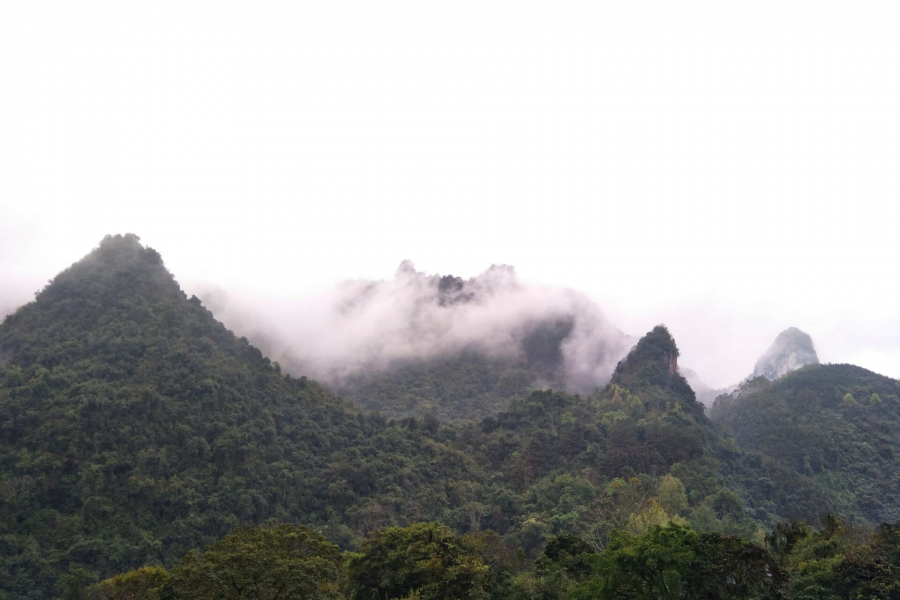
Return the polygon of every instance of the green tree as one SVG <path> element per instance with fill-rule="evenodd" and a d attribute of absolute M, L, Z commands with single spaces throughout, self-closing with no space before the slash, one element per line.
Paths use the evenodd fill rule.
<path fill-rule="evenodd" d="M 363 544 L 362 553 L 352 556 L 348 562 L 348 579 L 349 597 L 353 600 L 387 600 L 421 598 L 431 600 L 472 600 L 489 598 L 487 586 L 489 569 L 478 552 L 477 545 L 468 538 L 457 537 L 445 526 L 433 523 L 420 523 L 407 527 L 389 527 L 381 530 Z"/>
<path fill-rule="evenodd" d="M 614 532 L 605 551 L 594 559 L 594 578 L 577 588 L 572 595 L 573 600 L 602 600 L 618 598 L 625 600 L 672 600 L 686 598 L 686 577 L 695 556 L 694 546 L 697 542 L 697 534 L 687 527 L 672 524 L 666 527 L 655 527 L 647 535 L 635 536 L 619 531 Z"/>
<path fill-rule="evenodd" d="M 577 536 L 565 534 L 548 539 L 542 554 L 536 563 L 550 562 L 558 565 L 565 570 L 568 575 L 574 578 L 582 578 L 590 573 L 590 566 L 585 555 L 590 555 L 594 553 L 594 548 L 588 542 Z"/>
<path fill-rule="evenodd" d="M 97 579 L 96 574 L 81 568 L 73 568 L 60 579 L 59 586 L 61 588 L 63 600 L 87 600 L 87 589 L 88 585 Z"/>
<path fill-rule="evenodd" d="M 570 597 L 574 600 L 699 600 L 727 598 L 766 599 L 782 598 L 786 579 L 773 558 L 763 549 L 736 537 L 713 534 L 698 535 L 691 528 L 673 523 L 663 527 L 654 527 L 647 535 L 633 536 L 623 532 L 615 532 L 606 550 L 593 559 L 593 577 L 575 589 Z"/>
<path fill-rule="evenodd" d="M 774 557 L 761 547 L 737 537 L 706 533 L 699 536 L 697 545 L 695 546 L 696 556 L 691 568 L 691 582 L 688 587 L 697 592 L 693 595 L 689 594 L 687 598 L 708 599 L 746 599 L 771 600 L 783 598 L 786 591 L 789 579 L 778 565 Z"/>
<path fill-rule="evenodd" d="M 680 515 L 687 509 L 688 503 L 684 484 L 677 478 L 667 473 L 660 482 L 658 493 L 660 505 L 672 515 Z"/>
<path fill-rule="evenodd" d="M 796 600 L 832 600 L 857 599 L 900 600 L 900 525 L 883 524 L 866 538 L 860 539 L 862 532 L 851 527 L 846 527 L 838 518 L 827 514 L 822 520 L 822 528 L 816 531 L 804 523 L 781 525 L 767 539 L 767 543 L 779 549 L 779 559 L 789 570 L 791 577 L 791 597 Z"/>
<path fill-rule="evenodd" d="M 340 588 L 343 560 L 338 548 L 316 532 L 305 527 L 278 524 L 243 528 L 212 544 L 202 553 L 193 550 L 178 562 L 159 595 L 165 600 L 187 599 L 196 600 L 336 600 L 341 597 Z"/>
<path fill-rule="evenodd" d="M 141 568 L 107 579 L 89 588 L 88 597 L 92 600 L 156 600 L 159 596 L 159 589 L 165 584 L 169 577 L 168 571 L 160 567 L 141 567 Z"/>
<path fill-rule="evenodd" d="M 671 523 L 686 525 L 686 520 L 680 517 L 670 515 L 660 504 L 656 499 L 650 499 L 646 507 L 639 511 L 632 514 L 628 519 L 625 528 L 627 532 L 633 535 L 643 535 L 649 532 L 653 528 L 659 526 L 664 526 Z"/>

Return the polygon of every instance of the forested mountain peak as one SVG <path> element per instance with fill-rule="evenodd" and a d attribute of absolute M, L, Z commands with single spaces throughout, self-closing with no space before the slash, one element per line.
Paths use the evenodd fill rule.
<path fill-rule="evenodd" d="M 56 276 L 35 298 L 40 303 L 49 303 L 76 295 L 96 298 L 98 294 L 112 291 L 134 295 L 177 294 L 178 287 L 170 273 L 166 270 L 161 257 L 154 249 L 143 246 L 138 236 L 129 233 L 122 235 L 107 235 L 93 251 Z"/>
<path fill-rule="evenodd" d="M 167 271 L 158 252 L 141 244 L 139 236 L 132 234 L 105 237 L 93 251 L 57 275 L 36 295 L 35 300 L 7 316 L 0 326 L 0 364 L 21 364 L 39 363 L 46 368 L 78 358 L 78 354 L 73 352 L 76 337 L 88 340 L 90 348 L 108 333 L 121 340 L 126 333 L 121 327 L 128 326 L 132 334 L 138 326 L 151 323 L 158 315 L 153 312 L 160 303 L 171 303 L 173 311 L 180 301 L 186 302 L 186 297 L 171 274 Z M 116 323 L 114 330 L 105 330 L 104 324 Z M 199 307 L 199 300 L 193 299 L 194 305 Z"/>
<path fill-rule="evenodd" d="M 228 331 L 196 298 L 187 299 L 154 250 L 142 246 L 135 235 L 108 237 L 89 255 L 60 274 L 28 304 L 0 324 L 0 546 L 0 579 L 22 594 L 48 597 L 63 570 L 83 566 L 104 574 L 146 563 L 160 562 L 224 535 L 238 524 L 277 518 L 295 521 L 347 523 L 352 511 L 362 531 L 369 521 L 358 512 L 363 504 L 402 487 L 421 487 L 436 476 L 432 466 L 415 457 L 446 454 L 441 446 L 422 447 L 422 434 L 387 427 L 383 419 L 365 419 L 310 380 L 289 378 L 257 349 Z M 410 462 L 399 468 L 374 448 L 377 443 L 390 445 Z M 449 472 L 460 470 L 459 480 L 471 479 L 465 458 L 455 457 Z M 422 518 L 436 518 L 445 503 L 430 503 Z M 369 470 L 368 476 L 338 472 L 349 464 Z M 397 499 L 397 510 L 407 510 L 404 499 Z"/>
<path fill-rule="evenodd" d="M 764 354 L 760 357 L 755 366 L 752 377 L 765 377 L 770 380 L 775 380 L 787 373 L 809 364 L 818 364 L 819 362 L 811 337 L 796 327 L 790 327 L 779 334 Z"/>
<path fill-rule="evenodd" d="M 619 362 L 612 378 L 612 384 L 634 389 L 655 388 L 661 392 L 660 397 L 683 401 L 702 414 L 702 408 L 696 401 L 696 395 L 678 369 L 679 350 L 673 337 L 665 325 L 658 325 L 641 338 L 624 359 Z"/>
<path fill-rule="evenodd" d="M 621 362 L 617 365 L 616 374 L 631 372 L 647 363 L 652 363 L 666 366 L 671 375 L 677 372 L 677 360 L 680 354 L 675 341 L 668 329 L 665 325 L 658 325 L 641 338 L 635 346 Z"/>

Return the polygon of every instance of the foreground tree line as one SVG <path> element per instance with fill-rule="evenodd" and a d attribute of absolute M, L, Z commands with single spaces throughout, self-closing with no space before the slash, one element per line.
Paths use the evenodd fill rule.
<path fill-rule="evenodd" d="M 322 535 L 309 527 L 275 524 L 241 528 L 201 551 L 190 551 L 169 570 L 156 566 L 148 566 L 95 583 L 96 576 L 79 568 L 70 572 L 60 584 L 64 600 L 178 600 L 183 599 L 252 600 L 463 600 L 496 599 L 514 600 L 807 599 L 900 599 L 900 524 L 884 524 L 873 530 L 857 529 L 829 515 L 815 528 L 800 520 L 781 524 L 760 545 L 736 536 L 696 532 L 689 526 L 671 522 L 638 535 L 616 530 L 602 550 L 577 535 L 550 537 L 537 559 L 531 560 L 490 531 L 458 535 L 442 524 L 426 523 L 380 529 L 362 545 L 360 552 L 342 552 Z"/>

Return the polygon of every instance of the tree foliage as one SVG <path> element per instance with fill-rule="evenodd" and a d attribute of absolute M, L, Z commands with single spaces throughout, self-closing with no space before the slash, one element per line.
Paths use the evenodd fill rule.
<path fill-rule="evenodd" d="M 488 568 L 471 539 L 457 537 L 445 526 L 433 523 L 419 523 L 406 528 L 390 527 L 378 532 L 363 545 L 361 553 L 352 555 L 348 563 L 348 597 L 354 600 L 382 599 L 387 600 L 420 598 L 438 600 L 478 600 L 487 598 Z"/>
<path fill-rule="evenodd" d="M 720 398 L 713 407 L 710 417 L 733 435 L 741 447 L 763 454 L 783 468 L 803 476 L 813 482 L 829 500 L 832 510 L 857 522 L 872 525 L 900 520 L 900 383 L 855 366 L 854 365 L 810 365 L 772 382 L 758 382 L 748 388 Z"/>
<path fill-rule="evenodd" d="M 169 579 L 169 574 L 165 569 L 158 567 L 143 567 L 105 580 L 89 588 L 87 596 L 92 600 L 159 600 L 159 591 Z"/>
<path fill-rule="evenodd" d="M 249 532 L 241 527 L 276 521 L 318 529 L 342 549 L 363 550 L 386 530 L 402 538 L 416 522 L 431 522 L 458 556 L 435 572 L 407 566 L 410 573 L 469 576 L 472 595 L 489 588 L 496 597 L 550 597 L 584 578 L 582 558 L 546 551 L 546 540 L 583 539 L 596 552 L 604 552 L 617 529 L 644 536 L 660 525 L 694 525 L 698 531 L 752 538 L 784 519 L 813 518 L 831 507 L 822 481 L 800 472 L 774 457 L 743 450 L 711 425 L 677 367 L 678 349 L 665 327 L 654 328 L 619 366 L 610 386 L 586 397 L 540 389 L 524 394 L 516 374 L 466 362 L 414 376 L 453 394 L 456 407 L 478 402 L 480 385 L 511 385 L 483 419 L 447 423 L 417 409 L 398 419 L 359 410 L 310 380 L 286 376 L 246 340 L 234 337 L 196 298 L 187 298 L 154 251 L 142 246 L 134 235 L 105 238 L 97 250 L 56 277 L 33 301 L 0 323 L 0 588 L 4 600 L 107 594 L 178 593 L 179 581 L 213 571 L 210 561 Z M 529 364 L 543 370 L 554 361 L 552 330 L 531 340 Z M 877 386 L 854 392 L 880 415 L 894 405 L 891 390 Z M 411 380 L 386 381 L 382 398 L 394 401 Z M 143 564 L 169 570 L 169 582 L 157 588 L 151 572 L 138 570 Z M 527 572 L 508 566 L 533 560 L 542 567 Z M 413 404 L 427 397 L 412 389 Z M 896 491 L 882 490 L 885 504 Z"/>
<path fill-rule="evenodd" d="M 573 591 L 572 600 L 671 600 L 717 598 L 780 598 L 787 579 L 766 550 L 737 538 L 707 534 L 699 535 L 688 527 L 672 523 L 666 526 L 655 526 L 646 534 L 635 536 L 620 531 L 614 535 L 607 549 L 593 560 L 594 576 Z"/>
<path fill-rule="evenodd" d="M 212 544 L 203 552 L 191 551 L 178 562 L 160 591 L 160 600 L 335 600 L 340 598 L 343 559 L 337 547 L 319 534 L 307 528 L 281 524 L 269 526 L 242 528 Z"/>

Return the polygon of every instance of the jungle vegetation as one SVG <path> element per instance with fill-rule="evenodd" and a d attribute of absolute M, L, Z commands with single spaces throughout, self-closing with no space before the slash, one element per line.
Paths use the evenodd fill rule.
<path fill-rule="evenodd" d="M 634 598 L 657 597 L 632 581 L 625 555 L 671 548 L 676 570 L 709 569 L 710 587 L 733 579 L 712 554 L 747 556 L 754 568 L 791 570 L 791 550 L 762 555 L 767 533 L 787 522 L 813 522 L 823 514 L 865 505 L 866 499 L 838 496 L 820 478 L 762 447 L 746 449 L 711 423 L 677 368 L 678 348 L 665 326 L 655 327 L 621 363 L 608 387 L 586 396 L 513 386 L 504 402 L 470 420 L 441 420 L 431 410 L 391 417 L 359 408 L 311 380 L 289 376 L 245 339 L 234 336 L 195 297 L 187 298 L 154 250 L 129 235 L 106 237 L 95 251 L 57 276 L 33 300 L 0 323 L 0 599 L 83 598 L 89 591 L 119 598 L 155 590 L 170 597 L 331 598 L 553 597 L 602 598 L 612 589 L 634 588 Z M 842 564 L 850 548 L 883 548 L 853 528 L 843 528 L 833 554 L 816 558 Z M 475 367 L 453 370 L 446 389 L 479 390 L 481 377 L 510 383 L 517 375 L 494 377 Z M 230 583 L 238 597 L 215 591 L 228 569 L 246 569 L 246 579 Z M 663 573 L 666 589 L 695 589 L 694 583 Z M 745 583 L 755 594 L 774 593 L 766 581 L 751 578 Z M 247 595 L 254 585 L 263 591 L 271 580 L 276 589 L 300 591 Z M 259 545 L 267 548 L 255 563 L 247 553 Z M 890 404 L 891 391 L 880 387 L 872 392 Z M 822 533 L 808 527 L 803 536 L 819 540 Z M 404 557 L 403 545 L 423 553 Z M 622 578 L 606 581 L 619 567 Z"/>
<path fill-rule="evenodd" d="M 832 364 L 828 365 L 810 365 L 771 382 L 763 378 L 757 378 L 732 394 L 718 398 L 711 411 L 711 418 L 731 435 L 741 447 L 761 453 L 778 464 L 810 479 L 825 491 L 835 511 L 859 524 L 874 525 L 900 520 L 900 382 L 853 365 Z"/>
<path fill-rule="evenodd" d="M 549 537 L 536 560 L 528 561 L 492 531 L 458 535 L 440 523 L 418 523 L 405 527 L 387 527 L 373 533 L 356 552 L 341 553 L 336 545 L 308 527 L 273 524 L 240 528 L 202 551 L 190 551 L 167 570 L 158 566 L 147 566 L 97 582 L 94 574 L 76 570 L 63 577 L 62 595 L 67 599 L 102 600 L 340 600 L 382 599 L 481 600 L 614 600 L 801 599 L 840 600 L 858 598 L 893 600 L 900 597 L 900 523 L 868 531 L 854 529 L 829 515 L 815 528 L 803 521 L 783 522 L 758 545 L 735 535 L 696 532 L 690 526 L 674 523 L 654 526 L 639 535 L 617 530 L 602 550 L 583 538 L 568 534 Z"/>

